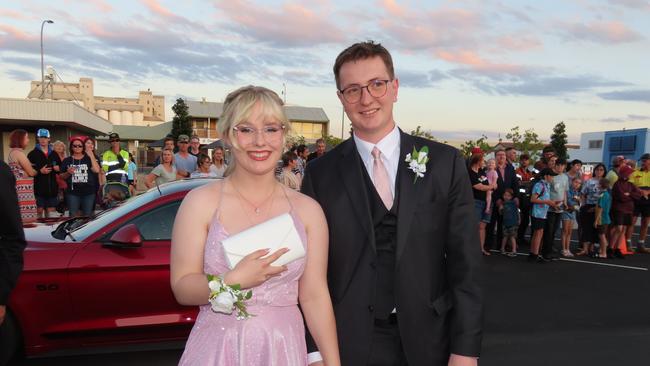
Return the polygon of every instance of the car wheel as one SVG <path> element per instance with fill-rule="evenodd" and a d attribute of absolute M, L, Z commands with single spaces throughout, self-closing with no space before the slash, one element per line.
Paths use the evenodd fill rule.
<path fill-rule="evenodd" d="M 22 344 L 22 336 L 17 321 L 9 309 L 7 312 L 4 321 L 0 327 L 0 366 L 6 365 L 11 361 L 22 357 L 22 352 L 18 352 Z"/>

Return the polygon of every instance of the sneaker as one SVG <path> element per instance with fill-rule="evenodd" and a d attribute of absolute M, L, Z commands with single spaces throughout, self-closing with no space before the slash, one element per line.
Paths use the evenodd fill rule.
<path fill-rule="evenodd" d="M 506 255 L 511 258 L 513 258 L 517 256 L 517 253 L 515 252 L 508 252 Z"/>
<path fill-rule="evenodd" d="M 650 249 L 643 247 L 645 246 L 638 245 L 636 249 L 636 253 L 639 253 L 646 254 L 650 253 Z"/>
<path fill-rule="evenodd" d="M 621 259 L 625 259 L 625 257 L 620 250 L 621 249 L 616 248 L 613 252 L 613 257 L 616 258 Z"/>
<path fill-rule="evenodd" d="M 501 249 L 500 252 L 501 255 L 506 255 L 506 251 L 503 249 Z"/>
<path fill-rule="evenodd" d="M 550 259 L 547 259 L 547 258 L 540 255 L 539 254 L 536 258 L 536 262 L 539 263 L 543 263 L 550 262 Z"/>

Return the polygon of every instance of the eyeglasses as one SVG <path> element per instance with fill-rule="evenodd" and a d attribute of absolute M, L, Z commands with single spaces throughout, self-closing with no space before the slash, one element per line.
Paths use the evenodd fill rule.
<path fill-rule="evenodd" d="M 72 148 L 83 148 L 83 145 L 72 145 Z"/>
<path fill-rule="evenodd" d="M 264 139 L 267 143 L 274 143 L 279 142 L 282 138 L 285 125 L 275 124 L 273 125 L 268 125 L 260 129 L 257 129 L 247 125 L 239 125 L 232 128 L 235 132 L 238 140 L 241 144 L 249 144 L 254 142 L 257 135 L 261 132 Z"/>
<path fill-rule="evenodd" d="M 352 104 L 357 103 L 361 100 L 362 94 L 363 89 L 366 89 L 371 96 L 375 98 L 381 98 L 386 94 L 387 90 L 387 84 L 393 80 L 383 80 L 377 79 L 372 81 L 368 84 L 364 86 L 356 85 L 352 85 L 346 88 L 338 90 L 339 92 L 347 102 Z"/>

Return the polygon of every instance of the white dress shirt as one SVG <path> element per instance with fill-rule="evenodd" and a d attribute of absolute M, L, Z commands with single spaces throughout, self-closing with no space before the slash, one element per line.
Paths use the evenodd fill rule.
<path fill-rule="evenodd" d="M 390 181 L 391 194 L 395 197 L 395 192 L 396 180 L 400 154 L 400 135 L 399 130 L 396 125 L 391 132 L 383 138 L 376 144 L 365 141 L 360 138 L 355 134 L 352 135 L 359 154 L 368 174 L 372 180 L 373 175 L 374 159 L 371 152 L 375 146 L 381 153 L 382 161 L 387 170 Z M 318 352 L 313 352 L 308 354 L 308 365 L 322 360 L 322 355 Z"/>

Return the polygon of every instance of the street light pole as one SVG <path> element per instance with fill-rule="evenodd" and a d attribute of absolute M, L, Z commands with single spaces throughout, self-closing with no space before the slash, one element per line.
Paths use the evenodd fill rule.
<path fill-rule="evenodd" d="M 54 23 L 52 20 L 45 20 L 42 22 L 41 29 L 40 37 L 41 55 L 41 73 L 42 79 L 41 88 L 42 90 L 40 98 L 41 100 L 43 97 L 45 92 L 44 73 L 44 65 L 43 44 L 43 34 L 44 24 L 47 23 L 51 24 Z"/>

